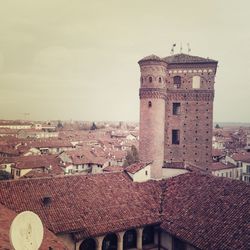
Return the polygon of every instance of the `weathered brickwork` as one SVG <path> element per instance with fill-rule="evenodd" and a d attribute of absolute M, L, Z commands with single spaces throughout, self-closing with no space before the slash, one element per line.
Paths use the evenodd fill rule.
<path fill-rule="evenodd" d="M 163 162 L 183 162 L 195 165 L 201 167 L 205 170 L 209 167 L 212 157 L 212 137 L 213 115 L 214 83 L 215 75 L 217 67 L 217 61 L 183 54 L 179 54 L 168 57 L 162 59 L 156 56 L 150 56 L 138 61 L 141 69 L 140 108 L 140 141 L 139 150 L 140 160 L 155 163 L 154 169 L 152 174 L 154 178 L 159 178 Z"/>

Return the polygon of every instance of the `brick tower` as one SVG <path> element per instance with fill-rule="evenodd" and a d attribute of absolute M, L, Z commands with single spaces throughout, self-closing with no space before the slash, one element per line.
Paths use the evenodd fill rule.
<path fill-rule="evenodd" d="M 142 161 L 154 162 L 152 177 L 159 178 L 160 170 L 164 162 L 182 162 L 193 165 L 204 170 L 208 169 L 212 160 L 212 140 L 213 118 L 214 83 L 217 66 L 217 61 L 205 58 L 183 54 L 178 54 L 162 58 L 155 56 L 146 57 L 139 61 L 141 72 L 140 105 L 140 133 L 139 156 Z M 162 158 L 162 152 L 164 152 L 164 156 Z M 161 123 L 164 118 L 164 124 Z"/>
<path fill-rule="evenodd" d="M 162 177 L 162 168 L 164 160 L 164 141 L 165 119 L 165 100 L 166 86 L 165 82 L 166 72 L 166 63 L 156 56 L 153 55 L 142 59 L 139 62 L 141 73 L 140 102 L 140 125 L 139 156 L 140 160 L 144 162 L 152 162 L 151 176 L 155 179 L 158 179 Z"/>

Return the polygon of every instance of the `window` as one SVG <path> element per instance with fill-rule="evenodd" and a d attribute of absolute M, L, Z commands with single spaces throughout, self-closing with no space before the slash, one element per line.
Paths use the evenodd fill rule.
<path fill-rule="evenodd" d="M 20 170 L 16 170 L 16 175 L 19 176 L 20 176 Z"/>
<path fill-rule="evenodd" d="M 250 165 L 247 165 L 246 168 L 246 173 L 250 173 Z"/>
<path fill-rule="evenodd" d="M 173 130 L 172 131 L 172 144 L 176 144 L 176 145 L 180 144 L 180 130 L 175 130 L 177 129 Z"/>
<path fill-rule="evenodd" d="M 145 175 L 147 176 L 148 175 L 148 171 L 145 171 Z"/>
<path fill-rule="evenodd" d="M 192 83 L 192 85 L 193 89 L 199 89 L 200 87 L 200 76 L 193 76 Z"/>
<path fill-rule="evenodd" d="M 162 81 L 161 77 L 159 77 L 159 83 L 163 82 Z"/>
<path fill-rule="evenodd" d="M 180 113 L 181 106 L 180 103 L 173 103 L 173 115 L 179 115 Z"/>
<path fill-rule="evenodd" d="M 152 83 L 152 77 L 149 77 L 149 82 Z"/>
<path fill-rule="evenodd" d="M 149 108 L 152 107 L 152 102 L 150 101 L 149 100 L 148 105 Z"/>
<path fill-rule="evenodd" d="M 176 88 L 180 88 L 181 86 L 181 77 L 179 76 L 174 76 L 173 81 L 174 79 L 174 87 Z"/>

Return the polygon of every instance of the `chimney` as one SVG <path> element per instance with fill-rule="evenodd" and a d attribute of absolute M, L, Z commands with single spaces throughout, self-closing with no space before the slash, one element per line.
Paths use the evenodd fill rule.
<path fill-rule="evenodd" d="M 52 198 L 49 196 L 44 196 L 42 199 L 42 201 L 43 205 L 47 206 L 48 205 L 52 202 Z"/>

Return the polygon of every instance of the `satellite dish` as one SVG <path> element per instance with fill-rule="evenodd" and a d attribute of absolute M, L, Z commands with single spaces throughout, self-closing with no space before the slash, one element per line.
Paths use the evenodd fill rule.
<path fill-rule="evenodd" d="M 12 222 L 10 230 L 10 239 L 11 243 L 15 250 L 38 250 L 42 242 L 44 232 L 43 225 L 39 217 L 34 213 L 30 211 L 24 211 L 16 216 Z"/>

